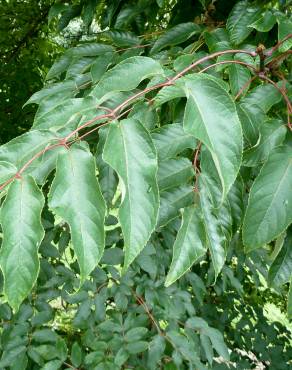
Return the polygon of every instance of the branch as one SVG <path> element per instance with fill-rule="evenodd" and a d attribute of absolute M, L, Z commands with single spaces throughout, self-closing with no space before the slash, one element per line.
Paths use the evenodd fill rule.
<path fill-rule="evenodd" d="M 222 55 L 229 54 L 234 54 L 241 53 L 249 55 L 253 57 L 257 56 L 257 51 L 250 51 L 237 49 L 235 50 L 226 50 L 213 53 L 207 56 L 201 58 L 184 69 L 173 77 L 162 83 L 157 84 L 147 88 L 137 93 L 120 104 L 110 112 L 108 114 L 104 114 L 97 116 L 90 120 L 86 122 L 62 139 L 61 138 L 57 144 L 52 144 L 43 149 L 39 152 L 34 155 L 30 160 L 25 163 L 17 173 L 5 182 L 0 186 L 0 191 L 2 190 L 16 178 L 20 178 L 22 174 L 32 162 L 46 152 L 56 147 L 60 146 L 64 146 L 67 148 L 71 143 L 67 141 L 77 134 L 83 129 L 100 120 L 105 119 L 108 121 L 100 125 L 95 129 L 97 129 L 110 123 L 112 120 L 117 118 L 117 114 L 120 113 L 119 117 L 122 115 L 121 110 L 134 101 L 139 97 L 144 95 L 149 92 L 157 89 L 172 85 L 176 80 L 180 78 L 200 64 L 204 62 Z M 287 103 L 287 95 L 281 91 L 281 93 L 284 97 Z M 288 99 L 288 106 L 290 110 L 291 105 Z M 288 125 L 291 130 L 290 121 L 288 121 Z M 277 85 L 272 81 L 271 83 L 275 84 L 279 90 Z M 270 80 L 264 76 L 261 77 Z M 231 62 L 237 62 L 236 60 Z M 91 130 L 92 133 L 95 130 Z M 73 142 L 77 141 L 75 139 Z M 222 64 L 224 63 L 218 62 Z"/>

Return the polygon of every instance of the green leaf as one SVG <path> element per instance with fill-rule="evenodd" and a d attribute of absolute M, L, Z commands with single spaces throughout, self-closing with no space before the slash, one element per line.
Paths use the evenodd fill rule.
<path fill-rule="evenodd" d="M 228 17 L 226 26 L 230 36 L 231 41 L 234 45 L 238 45 L 247 38 L 252 31 L 252 28 L 247 27 L 255 22 L 260 16 L 261 12 L 261 8 L 252 5 L 247 1 L 239 1 L 234 7 Z"/>
<path fill-rule="evenodd" d="M 182 185 L 188 182 L 190 178 L 194 177 L 194 170 L 191 162 L 186 158 L 173 158 L 160 162 L 159 164 L 157 178 L 158 176 L 158 183 L 160 191 L 181 185 Z"/>
<path fill-rule="evenodd" d="M 273 286 L 279 287 L 289 281 L 292 274 L 292 229 L 289 228 L 284 242 L 281 248 L 269 269 L 268 278 L 269 284 Z"/>
<path fill-rule="evenodd" d="M 231 64 L 228 68 L 231 91 L 234 96 L 236 96 L 243 87 L 247 84 L 250 79 L 251 75 L 249 69 L 246 67 L 242 65 L 236 64 Z M 235 60 L 240 60 L 241 58 L 236 55 L 234 57 Z M 249 86 L 246 86 L 245 91 L 247 90 Z"/>
<path fill-rule="evenodd" d="M 247 208 L 243 226 L 243 240 L 247 250 L 248 251 L 258 248 L 276 238 L 279 234 L 283 232 L 292 221 L 292 195 L 291 191 L 292 185 L 292 150 L 287 146 L 273 151 L 259 173 L 253 184 L 251 189 Z"/>
<path fill-rule="evenodd" d="M 129 342 L 134 342 L 142 338 L 147 334 L 148 330 L 147 328 L 143 327 L 136 327 L 134 328 L 129 330 L 125 335 L 125 340 Z"/>
<path fill-rule="evenodd" d="M 187 134 L 180 123 L 174 123 L 172 124 L 166 125 L 153 131 L 151 135 L 155 146 L 157 150 L 159 160 L 163 160 L 174 157 L 183 151 L 188 148 L 195 149 L 197 145 L 197 142 L 194 136 Z"/>
<path fill-rule="evenodd" d="M 284 16 L 280 13 L 277 18 L 278 26 L 278 41 L 282 40 L 291 33 L 292 26 L 292 22 L 291 17 Z M 283 53 L 284 52 L 292 48 L 292 38 L 291 38 L 286 41 L 280 46 L 279 51 Z"/>
<path fill-rule="evenodd" d="M 100 80 L 102 76 L 103 76 L 111 62 L 113 61 L 114 57 L 114 53 L 105 53 L 105 54 L 96 59 L 96 61 L 92 64 L 90 72 L 91 72 L 92 82 L 95 83 Z"/>
<path fill-rule="evenodd" d="M 144 80 L 150 77 L 157 75 L 163 75 L 163 70 L 158 62 L 148 57 L 140 56 L 136 56 L 127 59 L 121 62 L 111 69 L 105 73 L 99 82 L 90 94 L 98 98 L 103 97 L 108 94 L 111 94 L 116 91 L 129 91 L 134 89 Z"/>
<path fill-rule="evenodd" d="M 4 183 L 7 180 L 13 176 L 17 173 L 17 168 L 12 164 L 6 161 L 0 161 L 0 184 Z M 1 151 L 1 147 L 0 149 Z"/>
<path fill-rule="evenodd" d="M 0 161 L 8 162 L 14 165 L 18 170 L 36 154 L 41 150 L 53 142 L 57 143 L 60 138 L 52 132 L 47 130 L 33 130 L 17 137 L 5 144 L 0 147 Z M 32 172 L 39 164 L 40 159 L 33 162 L 32 165 L 27 168 L 27 172 Z"/>
<path fill-rule="evenodd" d="M 204 255 L 206 251 L 205 246 L 205 231 L 200 212 L 198 207 L 192 206 L 184 209 L 183 214 L 182 223 L 177 235 L 173 248 L 173 256 L 171 265 L 166 280 L 165 285 L 168 286 L 172 284 L 184 274 L 198 259 Z"/>
<path fill-rule="evenodd" d="M 214 212 L 211 199 L 211 195 L 208 190 L 207 180 L 202 173 L 199 179 L 200 198 L 201 208 L 205 229 L 207 244 L 207 246 L 210 252 L 213 266 L 215 273 L 215 281 L 225 262 L 226 255 L 225 246 L 225 238 L 223 233 L 221 224 Z"/>
<path fill-rule="evenodd" d="M 78 367 L 81 365 L 82 361 L 82 350 L 78 343 L 76 342 L 74 342 L 72 346 L 71 353 L 71 354 L 70 358 L 73 365 L 73 366 Z"/>
<path fill-rule="evenodd" d="M 148 353 L 147 366 L 152 370 L 156 370 L 157 368 L 157 364 L 160 360 L 161 359 L 164 352 L 166 346 L 164 337 L 160 335 L 155 335 L 150 343 Z"/>
<path fill-rule="evenodd" d="M 152 48 L 150 52 L 152 54 L 154 54 L 166 47 L 179 44 L 187 40 L 192 36 L 198 33 L 202 30 L 200 28 L 197 24 L 189 22 L 187 23 L 183 23 L 179 24 L 172 28 L 167 31 L 157 39 Z"/>
<path fill-rule="evenodd" d="M 88 43 L 82 44 L 71 49 L 70 50 L 72 53 L 74 57 L 80 57 L 78 58 L 85 57 L 90 57 L 101 56 L 105 54 L 106 53 L 115 51 L 114 50 L 114 48 L 110 45 L 98 43 L 96 43 L 90 42 L 92 43 Z"/>
<path fill-rule="evenodd" d="M 123 270 L 125 271 L 145 246 L 151 235 L 156 225 L 159 203 L 159 198 L 158 187 L 156 178 L 157 168 L 157 154 L 150 135 L 140 122 L 132 119 L 127 119 L 119 122 L 115 122 L 111 124 L 105 145 L 103 155 L 103 159 L 118 173 L 120 181 L 122 194 L 122 203 L 119 210 L 119 218 L 124 236 L 125 254 L 125 260 Z"/>
<path fill-rule="evenodd" d="M 291 276 L 289 290 L 288 294 L 287 303 L 287 315 L 289 320 L 291 320 L 292 318 L 292 278 Z"/>
<path fill-rule="evenodd" d="M 113 44 L 119 47 L 136 46 L 140 44 L 141 43 L 141 39 L 134 34 L 135 33 L 124 31 L 119 31 L 115 30 L 113 31 L 109 31 L 104 35 L 107 37 L 111 40 Z"/>
<path fill-rule="evenodd" d="M 255 166 L 266 160 L 271 151 L 276 147 L 282 144 L 286 136 L 287 130 L 283 122 L 277 119 L 273 119 L 265 122 L 259 127 L 260 139 L 259 143 L 255 146 L 244 152 L 243 162 L 245 166 Z"/>
<path fill-rule="evenodd" d="M 108 127 L 99 130 L 99 140 L 97 148 L 96 157 L 97 168 L 99 173 L 99 182 L 102 194 L 108 206 L 110 206 L 114 196 L 117 189 L 118 181 L 117 177 L 114 171 L 102 158 L 102 153 L 106 139 L 108 131 Z"/>
<path fill-rule="evenodd" d="M 263 14 L 262 14 L 260 18 L 259 18 L 254 22 L 248 26 L 253 28 L 260 32 L 268 32 L 272 29 L 275 24 L 277 20 L 273 13 L 268 10 Z"/>
<path fill-rule="evenodd" d="M 148 342 L 144 341 L 135 341 L 137 342 L 132 342 L 127 344 L 125 348 L 131 354 L 135 354 L 143 352 L 147 350 L 148 348 Z"/>
<path fill-rule="evenodd" d="M 182 185 L 182 186 L 164 191 L 160 195 L 160 201 L 159 216 L 157 226 L 162 227 L 166 225 L 166 224 L 180 215 L 179 210 L 193 204 L 194 198 L 194 193 L 192 185 Z"/>
<path fill-rule="evenodd" d="M 266 113 L 276 104 L 281 101 L 282 97 L 281 94 L 273 85 L 269 84 L 262 84 L 264 85 L 259 85 L 257 86 L 249 92 L 249 94 L 244 97 L 245 98 L 240 101 L 246 106 L 252 105 L 256 105 L 262 110 Z M 281 87 L 280 84 L 279 87 Z"/>
<path fill-rule="evenodd" d="M 210 339 L 213 347 L 217 352 L 220 355 L 218 356 L 222 356 L 225 360 L 229 360 L 229 358 L 230 358 L 228 349 L 225 343 L 224 342 L 223 334 L 218 330 L 214 328 L 209 327 L 203 329 L 203 333 L 209 336 Z"/>
<path fill-rule="evenodd" d="M 234 103 L 228 93 L 212 79 L 201 75 L 186 81 L 184 86 L 188 98 L 184 116 L 184 127 L 185 131 L 193 135 L 199 140 L 204 143 L 211 153 L 214 162 L 222 185 L 222 200 L 224 199 L 237 176 L 241 164 L 242 146 L 242 132 Z"/>
<path fill-rule="evenodd" d="M 84 98 L 80 98 L 70 99 L 48 111 L 41 116 L 37 116 L 34 122 L 33 127 L 37 129 L 49 129 L 55 131 L 61 128 L 66 128 L 71 130 L 76 128 L 82 119 L 85 121 L 90 119 L 101 114 L 106 113 L 103 111 L 99 111 L 96 109 L 98 105 L 96 98 L 92 96 L 88 96 Z"/>
<path fill-rule="evenodd" d="M 85 145 L 75 145 L 58 156 L 56 174 L 51 187 L 49 195 L 49 206 L 56 214 L 64 219 L 70 226 L 73 247 L 76 254 L 80 269 L 80 277 L 82 283 L 96 266 L 102 256 L 104 248 L 104 233 L 105 203 L 101 193 L 99 185 L 95 175 L 95 165 L 94 158 L 88 150 Z"/>
<path fill-rule="evenodd" d="M 44 204 L 44 199 L 42 193 L 34 182 L 33 178 L 29 176 L 15 180 L 10 186 L 6 197 L 1 209 L 1 222 L 3 233 L 3 239 L 0 257 L 0 263 L 4 278 L 4 293 L 9 303 L 14 310 L 17 311 L 22 301 L 27 297 L 36 281 L 39 271 L 38 248 L 44 235 L 44 230 L 42 226 L 40 218 L 42 209 Z"/>
<path fill-rule="evenodd" d="M 237 104 L 237 111 L 239 116 L 243 131 L 243 133 L 246 145 L 250 146 L 254 146 L 258 142 L 259 134 L 259 129 L 261 125 L 265 120 L 265 116 L 264 112 L 260 106 L 256 104 L 248 103 L 244 103 Z"/>

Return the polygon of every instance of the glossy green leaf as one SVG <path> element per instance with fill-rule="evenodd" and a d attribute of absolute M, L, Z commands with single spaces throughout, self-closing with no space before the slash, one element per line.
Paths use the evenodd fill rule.
<path fill-rule="evenodd" d="M 195 138 L 191 135 L 185 132 L 181 124 L 177 123 L 166 125 L 153 131 L 151 135 L 158 153 L 158 159 L 163 160 L 174 157 L 180 153 L 187 148 L 194 149 L 196 148 L 197 142 Z"/>
<path fill-rule="evenodd" d="M 182 219 L 182 223 L 177 235 L 173 248 L 173 256 L 171 265 L 164 285 L 168 286 L 172 284 L 184 274 L 198 259 L 204 255 L 206 251 L 205 246 L 205 232 L 201 214 L 198 207 L 192 206 L 184 209 Z"/>
<path fill-rule="evenodd" d="M 50 129 L 55 131 L 61 128 L 64 128 L 72 130 L 77 127 L 82 118 L 88 120 L 94 117 L 104 113 L 104 111 L 99 111 L 96 109 L 98 105 L 97 99 L 92 96 L 89 96 L 85 98 L 80 98 L 70 99 L 48 111 L 44 114 L 36 118 L 34 122 L 33 127 L 37 129 Z"/>
<path fill-rule="evenodd" d="M 93 83 L 95 83 L 100 80 L 102 76 L 103 76 L 111 62 L 113 61 L 114 57 L 114 53 L 105 53 L 105 54 L 96 59 L 96 61 L 92 64 L 91 69 L 90 71 Z"/>
<path fill-rule="evenodd" d="M 287 235 L 281 248 L 273 262 L 270 267 L 268 277 L 269 284 L 274 286 L 279 287 L 283 284 L 288 283 L 292 274 L 292 247 L 291 249 L 292 243 L 292 230 L 291 228 L 287 230 Z"/>
<path fill-rule="evenodd" d="M 199 33 L 200 32 L 200 28 L 197 24 L 189 22 L 190 23 L 182 23 L 177 25 L 171 29 L 167 31 L 157 39 L 153 46 L 151 50 L 151 54 L 155 54 L 156 53 L 162 49 L 168 46 L 175 45 L 179 44 L 185 41 L 195 34 Z"/>
<path fill-rule="evenodd" d="M 158 62 L 148 57 L 140 56 L 135 56 L 137 57 L 132 57 L 125 60 L 116 65 L 115 67 L 105 73 L 102 78 L 93 90 L 92 89 L 91 95 L 101 98 L 107 94 L 111 94 L 115 91 L 128 91 L 132 90 L 138 86 L 143 80 L 151 77 L 157 75 L 163 75 L 163 71 L 162 68 Z"/>
<path fill-rule="evenodd" d="M 282 144 L 285 138 L 287 131 L 284 122 L 276 119 L 264 122 L 259 128 L 260 139 L 258 144 L 248 150 L 244 154 L 243 161 L 245 166 L 254 166 L 266 160 L 270 152 L 276 147 Z"/>
<path fill-rule="evenodd" d="M 237 105 L 237 110 L 238 114 L 241 124 L 243 132 L 245 143 L 248 146 L 255 146 L 258 141 L 260 133 L 259 134 L 260 127 L 263 123 L 266 117 L 264 112 L 260 105 L 255 104 L 243 102 Z"/>
<path fill-rule="evenodd" d="M 202 174 L 199 179 L 199 189 L 201 209 L 204 223 L 206 236 L 207 246 L 210 252 L 213 266 L 215 273 L 215 281 L 219 274 L 225 262 L 226 255 L 225 246 L 226 241 L 223 233 L 222 226 L 219 220 L 214 212 L 214 209 L 212 204 L 211 195 L 208 190 L 207 181 Z"/>
<path fill-rule="evenodd" d="M 180 215 L 180 209 L 182 209 L 193 204 L 194 198 L 194 191 L 192 185 L 182 185 L 182 186 L 164 191 L 160 195 L 160 199 L 159 216 L 157 226 L 160 227 L 165 226 L 167 223 L 176 218 Z"/>
<path fill-rule="evenodd" d="M 292 195 L 291 191 L 292 185 L 292 150 L 288 146 L 274 150 L 270 155 L 267 161 L 263 166 L 259 174 L 255 180 L 250 191 L 249 199 L 243 226 L 243 240 L 247 250 L 248 251 L 258 248 L 276 238 L 279 234 L 283 232 L 292 221 Z"/>
<path fill-rule="evenodd" d="M 157 173 L 158 183 L 160 191 L 181 185 L 187 183 L 195 175 L 194 170 L 190 161 L 186 158 L 174 158 L 159 162 L 158 175 Z"/>
<path fill-rule="evenodd" d="M 13 165 L 18 169 L 19 169 L 37 153 L 43 149 L 47 146 L 52 143 L 56 143 L 59 139 L 56 133 L 46 130 L 32 130 L 22 135 L 17 137 L 5 144 L 0 147 L 0 161 L 8 162 Z M 37 164 L 38 161 L 36 159 L 28 169 L 28 171 L 32 171 Z"/>
<path fill-rule="evenodd" d="M 104 248 L 104 231 L 105 205 L 95 173 L 95 165 L 94 158 L 88 150 L 85 145 L 79 145 L 75 144 L 68 150 L 58 156 L 56 174 L 51 187 L 49 195 L 49 206 L 56 214 L 64 219 L 69 225 L 71 232 L 72 244 L 75 251 L 80 269 L 80 275 L 82 283 L 96 266 L 102 256 Z"/>
<path fill-rule="evenodd" d="M 252 105 L 256 105 L 262 110 L 266 113 L 276 104 L 281 101 L 282 97 L 281 94 L 273 85 L 269 84 L 263 84 L 257 86 L 248 93 L 241 101 L 241 103 L 243 103 L 247 106 Z M 280 84 L 279 87 L 281 86 Z"/>
<path fill-rule="evenodd" d="M 230 85 L 232 94 L 235 96 L 241 91 L 244 86 L 246 86 L 246 87 L 244 91 L 246 91 L 247 90 L 249 86 L 247 86 L 246 85 L 250 79 L 251 75 L 249 69 L 242 65 L 236 64 L 231 64 L 228 68 Z M 236 55 L 235 54 L 234 59 L 239 60 L 241 59 Z"/>
<path fill-rule="evenodd" d="M 124 272 L 145 246 L 151 235 L 156 225 L 159 203 L 159 196 L 156 176 L 157 170 L 157 156 L 155 148 L 150 135 L 140 122 L 132 119 L 129 119 L 118 122 L 111 123 L 103 154 L 103 159 L 117 172 L 119 176 L 122 194 L 122 203 L 119 210 L 119 218 L 123 232 L 125 243 L 125 253 Z"/>
<path fill-rule="evenodd" d="M 205 145 L 211 153 L 214 162 L 222 185 L 222 199 L 224 199 L 237 176 L 241 164 L 242 148 L 242 132 L 235 106 L 231 98 L 225 90 L 212 79 L 201 75 L 186 81 L 184 85 L 187 96 L 187 102 L 184 117 L 184 128 L 186 132 L 193 135 Z M 231 136 L 234 139 L 230 140 Z"/>
<path fill-rule="evenodd" d="M 280 13 L 277 18 L 278 26 L 278 40 L 280 41 L 282 40 L 291 33 L 292 26 L 292 22 L 291 17 L 285 17 Z M 280 52 L 284 52 L 292 48 L 292 38 L 290 38 L 282 44 L 279 49 Z"/>
<path fill-rule="evenodd" d="M 234 45 L 238 45 L 247 38 L 252 31 L 252 28 L 247 27 L 255 22 L 260 16 L 261 10 L 259 7 L 251 5 L 248 1 L 239 1 L 234 7 L 228 17 L 227 22 L 227 29 L 229 33 L 231 41 Z"/>
<path fill-rule="evenodd" d="M 259 18 L 254 22 L 248 26 L 253 28 L 260 32 L 268 32 L 272 29 L 275 24 L 277 19 L 276 18 L 274 14 L 270 11 L 268 10 L 263 14 L 262 14 L 260 18 Z"/>
<path fill-rule="evenodd" d="M 27 297 L 36 281 L 38 275 L 39 269 L 38 248 L 44 235 L 44 230 L 41 223 L 41 213 L 44 203 L 44 198 L 41 192 L 35 183 L 32 177 L 26 176 L 19 179 L 15 180 L 10 186 L 4 202 L 1 209 L 1 222 L 3 233 L 3 239 L 0 257 L 0 263 L 4 278 L 4 293 L 10 305 L 17 311 L 22 301 Z"/>

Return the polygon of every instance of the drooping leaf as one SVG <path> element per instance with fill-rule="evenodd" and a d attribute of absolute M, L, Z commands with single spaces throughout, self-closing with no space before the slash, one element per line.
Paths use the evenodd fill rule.
<path fill-rule="evenodd" d="M 125 241 L 125 251 L 124 272 L 145 246 L 151 235 L 156 225 L 159 203 L 159 196 L 156 176 L 157 170 L 157 154 L 150 135 L 140 122 L 133 119 L 127 119 L 119 122 L 115 122 L 111 124 L 105 145 L 103 155 L 103 159 L 116 171 L 119 176 L 122 194 L 122 203 L 119 210 L 119 217 Z"/>
<path fill-rule="evenodd" d="M 200 32 L 200 28 L 197 24 L 189 22 L 190 23 L 182 23 L 178 25 L 167 31 L 157 39 L 153 46 L 151 50 L 151 54 L 154 54 L 166 47 L 168 46 L 175 45 L 179 44 L 185 41 L 195 34 Z"/>
<path fill-rule="evenodd" d="M 108 131 L 108 128 L 104 128 L 99 130 L 99 143 L 98 143 L 96 156 L 97 168 L 99 172 L 99 182 L 102 194 L 108 206 L 110 206 L 116 191 L 118 183 L 117 177 L 114 171 L 102 158 L 102 154 Z"/>
<path fill-rule="evenodd" d="M 135 56 L 137 57 L 132 57 L 125 60 L 116 65 L 115 67 L 105 73 L 102 78 L 93 90 L 92 89 L 91 95 L 100 98 L 108 93 L 112 93 L 115 91 L 129 91 L 135 89 L 143 80 L 156 75 L 163 75 L 163 71 L 162 68 L 158 62 L 148 57 L 140 56 Z"/>
<path fill-rule="evenodd" d="M 282 40 L 291 33 L 292 26 L 292 22 L 291 18 L 283 16 L 280 12 L 277 17 L 278 29 L 278 40 L 280 41 Z M 279 51 L 283 53 L 284 52 L 292 48 L 292 38 L 290 38 L 287 40 L 280 46 Z"/>
<path fill-rule="evenodd" d="M 180 209 L 182 209 L 193 204 L 194 198 L 194 193 L 192 185 L 182 185 L 182 186 L 164 191 L 160 195 L 160 199 L 159 216 L 157 224 L 158 227 L 163 227 L 172 220 L 176 218 L 180 215 Z"/>
<path fill-rule="evenodd" d="M 201 175 L 199 179 L 199 190 L 200 198 L 201 210 L 203 217 L 203 221 L 205 228 L 207 246 L 210 252 L 213 266 L 215 273 L 215 279 L 216 279 L 222 268 L 225 262 L 226 255 L 225 246 L 225 239 L 220 221 L 214 213 L 214 209 L 212 204 L 211 195 L 208 190 L 207 182 L 204 175 Z"/>
<path fill-rule="evenodd" d="M 90 70 L 93 83 L 95 83 L 100 80 L 102 76 L 103 76 L 114 57 L 114 53 L 108 52 L 110 53 L 106 53 L 98 58 L 96 60 L 92 65 Z"/>
<path fill-rule="evenodd" d="M 268 276 L 269 284 L 278 287 L 290 281 L 290 278 L 292 275 L 292 230 L 290 227 L 287 232 L 287 235 L 283 244 L 275 259 L 269 268 L 269 272 Z"/>
<path fill-rule="evenodd" d="M 242 148 L 242 132 L 235 106 L 227 92 L 211 78 L 201 75 L 185 81 L 184 86 L 188 100 L 186 106 L 184 117 L 184 127 L 185 131 L 193 135 L 205 145 L 211 153 L 222 185 L 222 200 L 224 199 L 237 176 L 241 164 Z"/>
<path fill-rule="evenodd" d="M 232 64 L 228 67 L 230 84 L 232 94 L 235 96 L 240 92 L 243 87 L 247 84 L 250 79 L 251 75 L 249 69 L 242 65 L 236 64 Z M 234 59 L 238 60 L 242 59 L 236 55 L 235 54 Z M 247 90 L 249 86 L 246 86 L 245 91 Z"/>
<path fill-rule="evenodd" d="M 58 156 L 56 174 L 51 187 L 49 195 L 49 206 L 56 214 L 64 219 L 69 225 L 71 232 L 72 244 L 75 251 L 80 269 L 80 276 L 82 284 L 91 271 L 95 268 L 103 253 L 104 247 L 104 231 L 105 205 L 95 173 L 95 165 L 94 158 L 88 150 L 85 145 L 74 144 L 69 150 L 65 151 Z"/>
<path fill-rule="evenodd" d="M 254 146 L 258 142 L 260 126 L 262 125 L 265 119 L 265 115 L 260 105 L 243 102 L 237 105 L 237 110 L 238 114 L 242 127 L 244 137 L 246 146 Z"/>
<path fill-rule="evenodd" d="M 27 297 L 36 281 L 38 275 L 39 269 L 38 248 L 44 235 L 44 230 L 40 220 L 42 210 L 44 203 L 44 197 L 31 176 L 25 176 L 20 179 L 15 180 L 10 186 L 4 202 L 1 209 L 0 219 L 3 232 L 3 239 L 0 257 L 0 263 L 4 278 L 4 293 L 10 305 L 17 311 L 22 301 Z"/>
<path fill-rule="evenodd" d="M 257 6 L 252 5 L 247 1 L 239 1 L 234 7 L 228 17 L 227 22 L 227 29 L 229 33 L 231 41 L 234 45 L 238 45 L 247 38 L 252 31 L 252 28 L 247 27 L 255 22 L 260 16 L 261 12 L 261 8 Z"/>
<path fill-rule="evenodd" d="M 248 251 L 258 248 L 276 238 L 292 221 L 292 195 L 291 191 L 292 183 L 292 152 L 289 146 L 276 149 L 272 152 L 255 180 L 251 189 L 243 226 L 243 240 L 247 250 Z"/>
<path fill-rule="evenodd" d="M 158 179 L 158 183 L 160 191 L 181 185 L 182 185 L 188 182 L 190 178 L 194 177 L 194 171 L 191 162 L 186 158 L 175 158 L 163 161 L 159 162 L 158 174 L 157 175 Z"/>
<path fill-rule="evenodd" d="M 184 274 L 198 259 L 204 255 L 206 251 L 205 246 L 205 232 L 202 217 L 199 211 L 199 207 L 191 206 L 183 210 L 182 223 L 177 235 L 173 248 L 173 256 L 171 265 L 164 285 L 168 286 L 172 284 Z"/>
<path fill-rule="evenodd" d="M 287 130 L 283 122 L 277 119 L 273 119 L 265 122 L 259 127 L 260 139 L 259 143 L 255 146 L 251 148 L 244 153 L 243 161 L 245 166 L 254 166 L 266 160 L 271 150 L 278 146 L 282 144 L 285 138 Z"/>
<path fill-rule="evenodd" d="M 151 135 L 158 153 L 159 160 L 163 160 L 174 157 L 181 152 L 187 148 L 194 149 L 196 148 L 197 142 L 195 138 L 191 135 L 185 132 L 181 124 L 177 123 L 166 125 L 153 131 Z"/>

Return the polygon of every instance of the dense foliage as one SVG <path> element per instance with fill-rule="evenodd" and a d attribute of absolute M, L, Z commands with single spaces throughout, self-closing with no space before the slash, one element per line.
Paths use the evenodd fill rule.
<path fill-rule="evenodd" d="M 26 126 L 15 123 L 15 138 L 0 146 L 1 247 L 0 252 L 1 281 L 0 314 L 1 351 L 0 368 L 23 369 L 215 369 L 292 368 L 292 334 L 286 322 L 267 319 L 266 307 L 271 303 L 292 319 L 292 292 L 288 285 L 292 275 L 292 179 L 291 72 L 292 20 L 288 1 L 215 1 L 199 0 L 107 1 L 86 0 L 70 2 L 36 2 L 40 13 L 63 38 L 72 37 L 66 49 L 47 72 L 44 87 L 30 96 L 24 108 L 37 107 L 31 128 L 24 134 L 17 136 Z M 9 61 L 5 56 L 3 66 L 7 81 L 1 93 L 10 95 L 9 101 L 20 113 L 22 94 L 13 97 Z M 29 40 L 33 31 L 25 31 L 27 39 L 14 36 L 11 56 Z M 47 58 L 36 80 L 40 81 L 50 59 L 61 47 L 40 53 Z M 42 39 L 47 26 L 37 22 L 36 42 Z M 41 65 L 34 61 L 24 67 L 34 73 Z M 35 75 L 26 77 L 30 82 L 29 89 L 36 89 Z M 6 10 L 17 3 L 5 1 Z"/>

